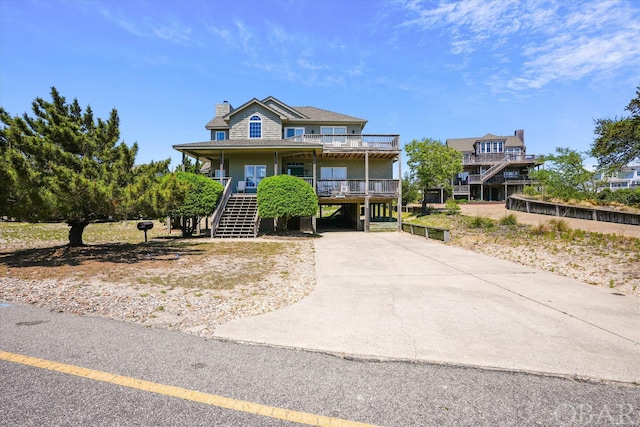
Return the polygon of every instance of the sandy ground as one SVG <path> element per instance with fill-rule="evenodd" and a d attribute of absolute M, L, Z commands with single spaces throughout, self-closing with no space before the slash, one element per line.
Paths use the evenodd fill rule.
<path fill-rule="evenodd" d="M 636 226 L 576 219 L 563 218 L 572 230 L 583 230 L 587 236 L 566 239 L 541 235 L 522 235 L 518 236 L 503 228 L 488 232 L 482 229 L 459 227 L 452 231 L 452 239 L 450 244 L 480 253 L 578 280 L 596 286 L 610 288 L 612 292 L 640 296 L 640 253 L 636 239 L 640 239 L 640 226 Z M 519 224 L 535 226 L 547 224 L 558 217 L 507 210 L 502 203 L 460 204 L 462 214 L 470 217 L 481 216 L 498 220 L 509 214 L 515 215 Z"/>
<path fill-rule="evenodd" d="M 547 215 L 533 214 L 511 210 L 507 210 L 504 203 L 488 203 L 484 204 L 475 203 L 471 204 L 460 204 L 462 214 L 472 216 L 486 216 L 497 220 L 509 214 L 514 214 L 520 223 L 532 225 L 536 225 L 540 223 L 556 217 Z M 616 234 L 631 237 L 640 238 L 640 226 L 629 225 L 569 218 L 562 218 L 568 223 L 571 228 L 610 234 Z"/>

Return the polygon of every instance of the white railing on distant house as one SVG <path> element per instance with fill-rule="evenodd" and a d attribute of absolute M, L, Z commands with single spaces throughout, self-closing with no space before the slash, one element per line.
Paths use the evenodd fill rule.
<path fill-rule="evenodd" d="M 466 181 L 470 184 L 530 184 L 534 182 L 530 177 L 526 175 L 514 176 L 502 176 L 504 175 L 494 176 L 484 181 L 479 174 L 470 174 Z"/>
<path fill-rule="evenodd" d="M 366 180 L 318 180 L 316 184 L 316 191 L 319 196 L 333 196 L 340 195 L 344 196 L 351 195 L 365 195 Z M 388 179 L 389 180 L 379 179 L 371 179 L 369 182 L 369 194 L 395 196 L 398 194 L 398 180 Z"/>
<path fill-rule="evenodd" d="M 453 188 L 453 193 L 454 195 L 461 194 L 469 194 L 470 192 L 470 185 L 466 185 L 462 184 L 464 185 L 454 185 Z"/>
<path fill-rule="evenodd" d="M 327 135 L 319 134 L 302 134 L 285 139 L 291 141 L 309 143 L 318 143 L 323 145 L 327 149 L 337 148 L 338 149 L 362 149 L 385 150 L 400 150 L 399 135 L 383 135 L 361 134 Z"/>
<path fill-rule="evenodd" d="M 539 158 L 539 156 L 533 155 L 528 155 L 509 153 L 488 153 L 472 156 L 467 156 L 463 157 L 463 165 L 490 164 L 501 162 L 504 158 L 508 158 L 512 162 L 523 162 L 527 163 L 534 162 Z"/>

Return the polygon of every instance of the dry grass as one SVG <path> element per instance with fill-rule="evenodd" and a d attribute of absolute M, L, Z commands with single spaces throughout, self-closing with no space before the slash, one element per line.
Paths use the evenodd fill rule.
<path fill-rule="evenodd" d="M 158 222 L 148 234 L 156 239 L 143 243 L 143 233 L 137 230 L 133 221 L 102 224 L 93 224 L 87 227 L 84 238 L 86 247 L 72 248 L 65 245 L 68 228 L 65 224 L 46 224 L 0 223 L 0 276 L 5 277 L 14 277 L 25 280 L 37 280 L 50 279 L 71 282 L 90 282 L 99 283 L 116 282 L 122 284 L 147 284 L 161 286 L 206 289 L 233 289 L 237 284 L 250 285 L 264 280 L 277 269 L 277 257 L 287 252 L 287 242 L 219 241 L 196 239 L 181 239 L 162 235 L 167 232 Z"/>
<path fill-rule="evenodd" d="M 558 219 L 540 220 L 537 225 L 522 225 L 512 219 L 505 221 L 498 221 L 498 225 L 491 225 L 489 218 L 479 215 L 450 217 L 443 215 L 431 215 L 422 217 L 405 217 L 404 221 L 425 225 L 450 228 L 452 237 L 450 244 L 481 253 L 576 279 L 590 284 L 614 289 L 630 294 L 640 295 L 640 239 L 631 237 L 572 229 L 566 220 Z"/>

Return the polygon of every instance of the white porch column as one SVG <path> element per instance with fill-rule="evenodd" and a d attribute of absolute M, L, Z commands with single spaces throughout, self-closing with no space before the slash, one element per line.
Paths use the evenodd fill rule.
<path fill-rule="evenodd" d="M 222 179 L 220 178 L 224 177 L 224 153 L 222 150 L 220 153 L 219 172 L 219 178 L 221 179 L 220 181 L 222 184 Z"/>
<path fill-rule="evenodd" d="M 369 157 L 368 155 L 369 153 L 367 149 L 365 152 L 365 204 L 364 221 L 365 219 L 364 229 L 365 233 L 370 231 L 370 209 L 369 186 Z M 359 217 L 359 212 L 357 216 Z"/>
<path fill-rule="evenodd" d="M 278 153 L 277 151 L 278 150 L 274 151 L 274 176 L 278 175 Z"/>
<path fill-rule="evenodd" d="M 316 152 L 314 149 L 313 153 L 312 178 L 312 186 L 315 193 L 317 194 L 316 172 L 317 166 L 317 161 Z M 314 234 L 317 230 L 317 215 L 316 215 L 312 217 L 312 225 Z M 322 213 L 321 206 L 319 207 L 320 217 Z"/>
<path fill-rule="evenodd" d="M 402 181 L 401 158 L 401 154 L 398 154 L 398 189 L 397 212 L 397 231 L 402 231 Z"/>

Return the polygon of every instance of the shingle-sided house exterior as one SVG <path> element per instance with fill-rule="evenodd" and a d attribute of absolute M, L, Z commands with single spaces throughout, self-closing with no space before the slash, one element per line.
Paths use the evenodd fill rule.
<path fill-rule="evenodd" d="M 640 188 L 640 159 L 638 159 L 621 168 L 618 172 L 610 174 L 604 174 L 601 172 L 597 172 L 594 179 L 601 180 L 601 182 L 598 189 L 599 191 L 605 188 L 609 188 L 610 190 L 629 189 L 633 189 Z"/>
<path fill-rule="evenodd" d="M 537 155 L 527 155 L 524 140 L 524 130 L 516 130 L 512 136 L 501 136 L 490 134 L 481 137 L 446 139 L 446 145 L 463 153 L 463 171 L 454 180 L 454 197 L 472 200 L 500 201 L 517 191 L 521 191 L 526 184 L 530 184 L 529 171 L 542 163 Z"/>
<path fill-rule="evenodd" d="M 226 186 L 222 202 L 223 211 L 216 212 L 223 218 L 212 217 L 212 235 L 218 236 L 233 235 L 222 223 L 233 222 L 231 206 L 238 203 L 253 204 L 257 187 L 261 179 L 271 175 L 288 174 L 299 177 L 307 182 L 315 189 L 320 205 L 341 205 L 340 212 L 351 228 L 368 231 L 370 219 L 384 216 L 391 217 L 391 203 L 400 199 L 401 188 L 400 181 L 394 178 L 394 167 L 398 167 L 400 177 L 400 148 L 399 135 L 375 135 L 362 133 L 367 120 L 314 107 L 292 107 L 271 96 L 261 100 L 255 98 L 234 109 L 227 101 L 216 105 L 216 115 L 205 126 L 210 132 L 210 140 L 174 145 L 173 148 L 203 163 L 211 163 L 207 173 L 211 178 L 220 180 Z M 257 233 L 259 219 L 255 215 L 253 235 Z M 316 221 L 314 217 L 308 224 L 315 229 Z M 244 235 L 251 234 L 245 226 Z"/>

